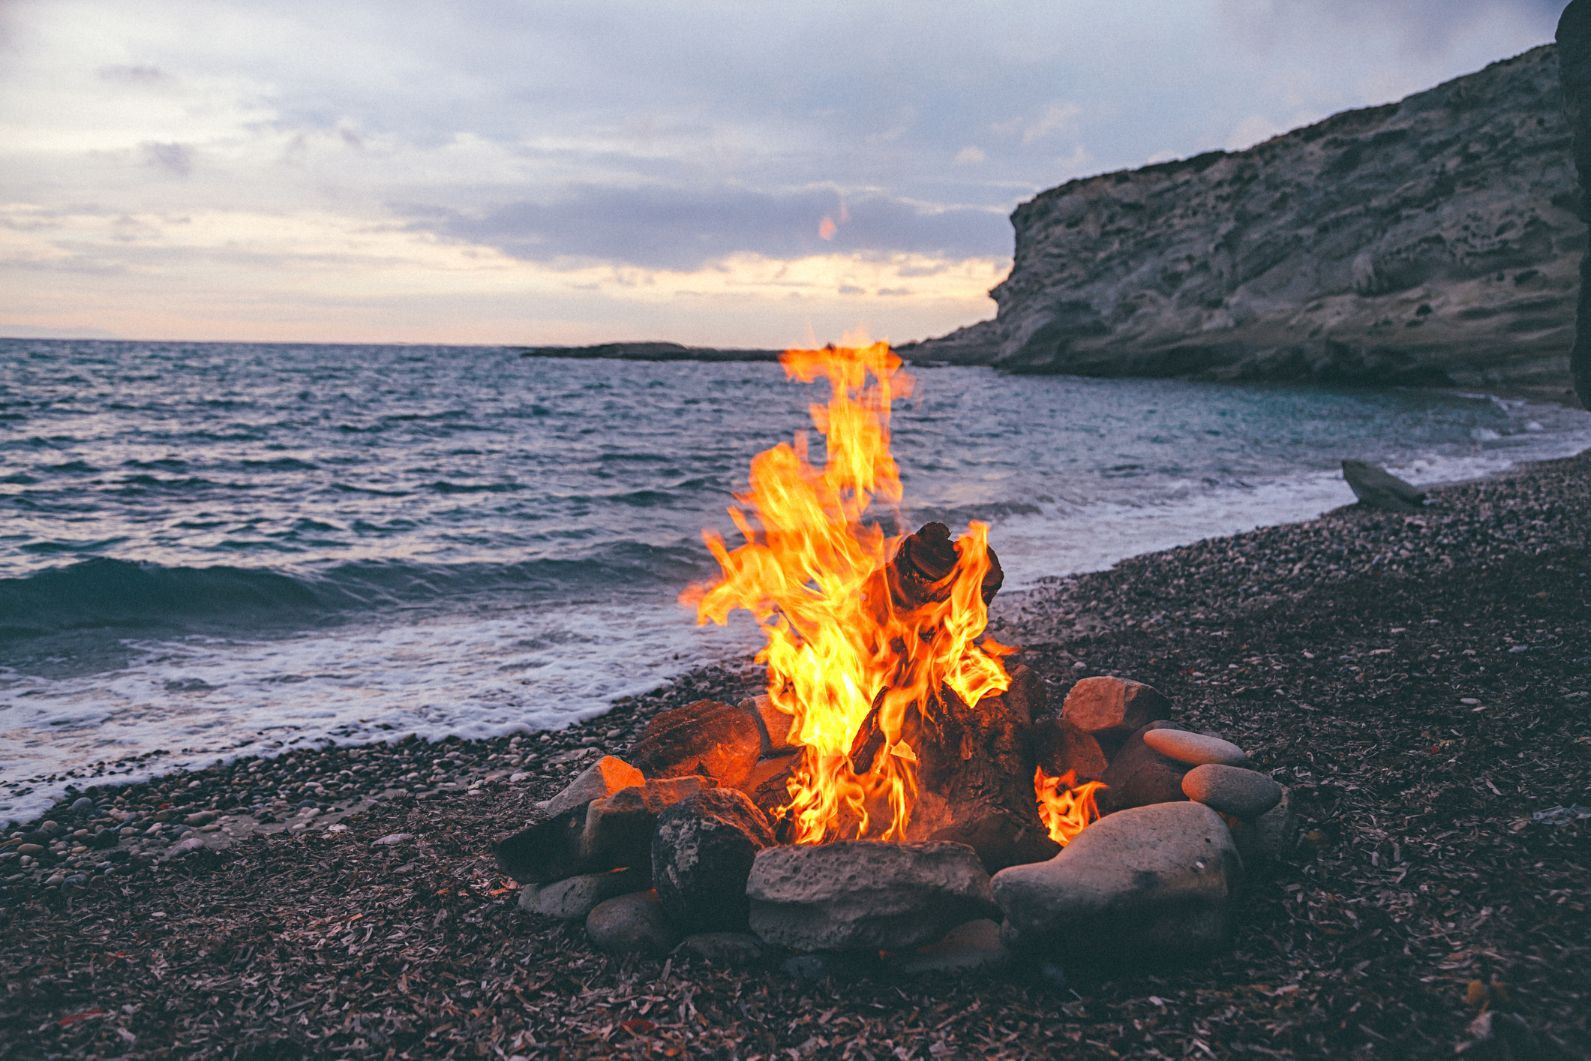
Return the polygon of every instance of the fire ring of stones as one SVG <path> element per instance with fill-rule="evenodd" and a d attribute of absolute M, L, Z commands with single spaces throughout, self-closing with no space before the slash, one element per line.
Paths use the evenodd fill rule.
<path fill-rule="evenodd" d="M 518 904 L 531 914 L 583 923 L 593 945 L 612 954 L 683 954 L 727 966 L 778 963 L 798 977 L 886 968 L 911 973 L 988 969 L 1014 962 L 1071 964 L 1127 960 L 1138 966 L 1200 957 L 1227 945 L 1237 892 L 1287 848 L 1294 827 L 1287 792 L 1226 739 L 1175 727 L 1169 700 L 1144 683 L 1108 676 L 1084 678 L 1071 689 L 1059 711 L 1048 711 L 1042 681 L 1018 664 L 1007 692 L 951 715 L 934 740 L 919 739 L 920 808 L 905 841 L 851 840 L 795 846 L 778 815 L 799 753 L 783 741 L 785 719 L 763 697 L 736 705 L 704 700 L 657 715 L 625 758 L 605 755 L 538 808 L 531 824 L 494 844 L 499 866 L 524 886 Z M 1098 818 L 1061 847 L 1046 834 L 1034 774 L 1098 782 Z"/>

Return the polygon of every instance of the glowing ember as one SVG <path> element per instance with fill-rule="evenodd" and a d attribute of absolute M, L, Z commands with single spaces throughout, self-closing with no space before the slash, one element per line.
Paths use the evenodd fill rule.
<path fill-rule="evenodd" d="M 1069 770 L 1059 776 L 1049 776 L 1041 767 L 1036 770 L 1034 779 L 1039 817 L 1047 829 L 1052 840 L 1064 847 L 1080 832 L 1099 817 L 1095 794 L 1106 787 L 1102 782 L 1094 781 L 1077 784 L 1075 773 Z"/>
<path fill-rule="evenodd" d="M 789 740 L 804 753 L 788 785 L 790 800 L 780 813 L 790 816 L 798 844 L 861 836 L 904 839 L 917 792 L 916 754 L 901 732 L 909 711 L 932 718 L 946 687 L 972 707 L 1011 684 L 1001 659 L 1012 650 L 982 636 L 988 620 L 983 582 L 991 567 L 986 524 L 974 521 L 955 544 L 955 566 L 924 593 L 905 593 L 888 566 L 901 541 L 866 517 L 875 499 L 897 508 L 902 495 L 899 471 L 890 451 L 889 418 L 893 399 L 910 393 L 910 380 L 887 343 L 786 352 L 780 360 L 788 375 L 805 383 L 824 379 L 831 385 L 828 405 L 811 407 L 812 421 L 825 440 L 822 464 L 811 462 L 805 434 L 760 453 L 751 462 L 749 488 L 728 511 L 746 541 L 731 550 L 719 534 L 705 531 L 705 541 L 722 568 L 720 578 L 687 591 L 683 599 L 697 607 L 698 621 L 724 624 L 731 610 L 746 609 L 762 627 L 767 641 L 755 658 L 767 667 L 769 699 L 789 720 Z M 887 749 L 860 775 L 848 759 L 854 737 L 875 702 Z"/>

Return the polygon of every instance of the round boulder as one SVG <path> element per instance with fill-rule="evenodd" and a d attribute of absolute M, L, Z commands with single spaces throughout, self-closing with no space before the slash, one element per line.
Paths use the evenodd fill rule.
<path fill-rule="evenodd" d="M 747 880 L 757 853 L 775 842 L 769 820 L 745 794 L 732 788 L 706 789 L 662 811 L 651 845 L 652 879 L 664 909 L 675 923 L 688 932 L 745 930 L 748 915 Z"/>
<path fill-rule="evenodd" d="M 604 900 L 591 910 L 586 919 L 586 931 L 593 944 L 604 952 L 617 955 L 636 954 L 659 957 L 667 954 L 679 941 L 679 934 L 665 914 L 655 892 L 644 891 Z"/>

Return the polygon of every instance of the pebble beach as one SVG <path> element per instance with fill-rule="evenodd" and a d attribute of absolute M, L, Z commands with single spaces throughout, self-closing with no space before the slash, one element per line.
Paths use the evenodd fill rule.
<path fill-rule="evenodd" d="M 1591 975 L 1586 896 L 1591 779 L 1591 453 L 1437 490 L 1425 511 L 1405 516 L 1347 506 L 1319 518 L 1129 559 L 1104 572 L 1058 579 L 997 600 L 993 634 L 1018 645 L 1056 698 L 1085 674 L 1124 673 L 1162 689 L 1192 726 L 1237 741 L 1292 791 L 1301 837 L 1267 886 L 1248 896 L 1234 950 L 1197 968 L 1095 982 L 1006 974 L 944 979 L 796 979 L 776 968 L 747 973 L 689 960 L 609 959 L 586 949 L 579 930 L 522 913 L 487 848 L 590 759 L 626 748 L 652 713 L 702 697 L 732 698 L 757 691 L 752 667 L 707 667 L 564 730 L 500 738 L 308 748 L 128 785 L 69 792 L 46 816 L 0 836 L 0 1055 L 144 1055 L 196 1049 L 245 1056 L 380 1052 L 693 1054 L 1067 1052 L 1181 1057 L 1193 1042 L 1220 1042 L 1230 1051 L 1446 1056 L 1459 1044 L 1508 1035 L 1572 1057 L 1591 1033 L 1574 993 Z"/>

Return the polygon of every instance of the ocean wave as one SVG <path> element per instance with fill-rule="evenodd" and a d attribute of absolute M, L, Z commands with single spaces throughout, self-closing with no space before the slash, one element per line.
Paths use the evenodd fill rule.
<path fill-rule="evenodd" d="M 505 564 L 477 563 L 432 564 L 397 561 L 358 561 L 305 572 L 227 565 L 176 567 L 101 557 L 46 569 L 18 578 L 0 579 L 0 642 L 85 630 L 137 631 L 226 629 L 312 626 L 342 614 L 406 608 L 483 593 L 515 591 L 533 596 L 562 596 L 647 583 L 679 586 L 700 575 L 701 550 L 692 543 L 666 548 L 629 541 L 610 543 L 567 558 L 550 557 Z"/>

